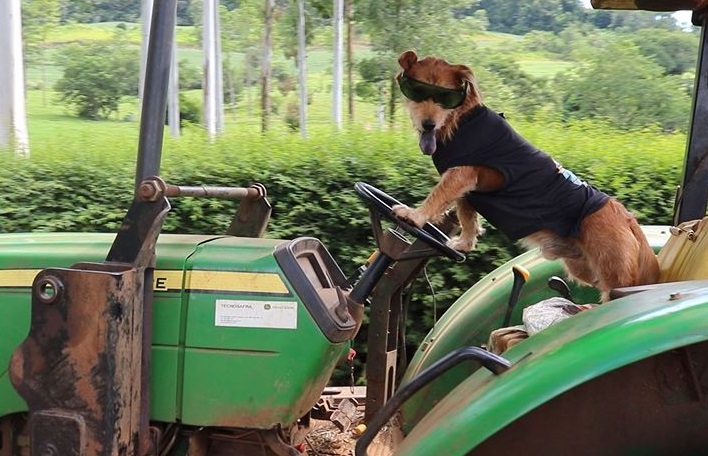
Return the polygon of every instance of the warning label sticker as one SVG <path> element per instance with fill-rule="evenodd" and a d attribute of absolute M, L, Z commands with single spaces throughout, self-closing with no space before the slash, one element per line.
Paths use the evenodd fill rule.
<path fill-rule="evenodd" d="M 267 301 L 254 301 L 219 299 L 215 303 L 215 326 L 240 327 L 286 329 L 297 329 L 297 302 Z"/>

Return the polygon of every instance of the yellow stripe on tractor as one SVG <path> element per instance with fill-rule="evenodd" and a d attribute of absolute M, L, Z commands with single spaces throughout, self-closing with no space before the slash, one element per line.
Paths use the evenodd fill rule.
<path fill-rule="evenodd" d="M 221 292 L 262 293 L 277 294 L 288 294 L 289 291 L 279 274 L 269 273 L 260 273 L 225 271 L 201 270 L 187 271 L 184 280 L 184 289 L 189 290 L 195 290 Z M 9 269 L 0 271 L 0 288 L 26 288 L 31 287 L 35 277 L 42 270 L 38 269 Z M 173 270 L 156 270 L 154 274 L 153 289 L 161 292 L 182 290 L 183 271 Z"/>

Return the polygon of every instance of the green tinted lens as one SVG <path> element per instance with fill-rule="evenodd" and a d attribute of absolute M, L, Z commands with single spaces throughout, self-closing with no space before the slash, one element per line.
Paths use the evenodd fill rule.
<path fill-rule="evenodd" d="M 399 79 L 399 86 L 402 93 L 405 97 L 415 102 L 420 102 L 431 97 L 428 91 L 425 86 L 421 85 L 421 83 L 415 80 L 410 79 L 404 76 Z"/>
<path fill-rule="evenodd" d="M 452 109 L 461 105 L 464 100 L 465 96 L 465 92 L 455 91 L 448 91 L 437 94 L 438 95 L 432 99 L 444 108 L 448 109 Z"/>
<path fill-rule="evenodd" d="M 466 86 L 459 89 L 452 89 L 428 84 L 411 78 L 404 74 L 399 77 L 399 86 L 402 93 L 405 97 L 415 102 L 420 102 L 426 100 L 431 100 L 446 109 L 452 109 L 462 104 L 464 100 L 466 91 Z"/>

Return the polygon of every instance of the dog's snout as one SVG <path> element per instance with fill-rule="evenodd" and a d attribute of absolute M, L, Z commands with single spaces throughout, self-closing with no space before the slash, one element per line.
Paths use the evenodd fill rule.
<path fill-rule="evenodd" d="M 429 119 L 422 121 L 421 125 L 424 131 L 431 131 L 435 129 L 435 122 Z"/>

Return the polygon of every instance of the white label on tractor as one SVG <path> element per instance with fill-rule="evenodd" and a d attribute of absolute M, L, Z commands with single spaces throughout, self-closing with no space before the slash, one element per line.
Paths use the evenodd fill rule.
<path fill-rule="evenodd" d="M 215 326 L 262 328 L 287 329 L 297 329 L 297 302 L 267 301 L 252 301 L 217 299 L 215 305 Z"/>

